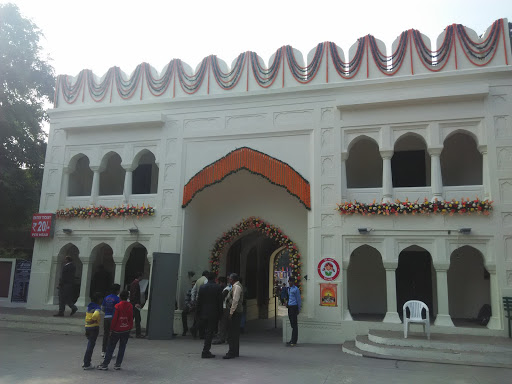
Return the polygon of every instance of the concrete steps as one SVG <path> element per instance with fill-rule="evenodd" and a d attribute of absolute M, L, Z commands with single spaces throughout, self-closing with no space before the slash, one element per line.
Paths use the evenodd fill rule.
<path fill-rule="evenodd" d="M 410 333 L 408 338 L 404 340 L 402 332 L 394 331 L 370 330 L 368 335 L 357 336 L 354 341 L 345 342 L 342 347 L 343 352 L 358 356 L 386 359 L 443 363 L 512 368 L 512 339 L 499 337 L 443 334 L 431 334 L 431 340 L 427 340 L 425 335 L 421 333 Z"/>

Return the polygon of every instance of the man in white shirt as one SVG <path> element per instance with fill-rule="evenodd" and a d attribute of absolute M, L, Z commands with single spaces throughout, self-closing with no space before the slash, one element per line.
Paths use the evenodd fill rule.
<path fill-rule="evenodd" d="M 200 287 L 208 282 L 207 276 L 209 272 L 206 269 L 202 274 L 202 276 L 196 282 L 191 292 L 191 300 L 195 307 Z M 200 337 L 203 340 L 205 331 L 204 329 L 200 329 L 199 324 L 199 319 L 197 311 L 194 317 L 194 322 L 190 330 L 191 334 L 195 339 L 197 336 L 198 329 Z"/>
<path fill-rule="evenodd" d="M 243 310 L 243 288 L 239 281 L 239 277 L 236 273 L 232 273 L 229 278 L 232 285 L 232 288 L 227 297 L 227 306 L 230 308 L 229 313 L 228 337 L 229 349 L 227 353 L 222 359 L 231 359 L 239 356 L 240 321 Z"/>

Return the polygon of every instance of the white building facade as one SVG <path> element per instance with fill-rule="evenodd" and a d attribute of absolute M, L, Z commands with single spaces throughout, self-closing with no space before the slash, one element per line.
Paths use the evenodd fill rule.
<path fill-rule="evenodd" d="M 125 286 L 139 269 L 150 279 L 154 251 L 181 254 L 176 325 L 179 330 L 182 296 L 204 269 L 215 269 L 222 275 L 234 271 L 240 272 L 249 289 L 248 318 L 273 317 L 273 268 L 280 254 L 289 253 L 292 272 L 300 279 L 304 305 L 299 318 L 300 342 L 339 343 L 371 329 L 400 329 L 402 305 L 408 299 L 419 299 L 428 304 L 434 325 L 432 332 L 505 335 L 508 327 L 502 309 L 502 296 L 512 296 L 512 62 L 509 24 L 504 18 L 495 22 L 482 37 L 460 25 L 448 26 L 438 38 L 435 51 L 428 38 L 415 30 L 404 31 L 387 54 L 384 44 L 370 35 L 358 39 L 346 55 L 334 43 L 321 43 L 308 54 L 305 65 L 301 53 L 288 46 L 278 49 L 267 65 L 253 52 L 244 52 L 229 66 L 214 56 L 206 57 L 194 71 L 180 60 L 173 60 L 160 73 L 144 62 L 129 77 L 114 66 L 100 79 L 86 69 L 74 78 L 59 75 L 54 109 L 50 111 L 51 123 L 39 213 L 65 212 L 57 218 L 54 238 L 36 239 L 27 308 L 56 308 L 58 279 L 64 257 L 71 254 L 77 266 L 77 305 L 87 306 L 98 266 L 103 265 L 115 282 Z M 447 212 L 379 215 L 339 214 L 337 205 L 350 201 L 365 204 L 396 202 L 433 202 L 450 201 Z M 338 306 L 321 306 L 319 262 L 327 257 L 336 260 L 342 270 L 334 281 Z M 492 307 L 492 316 L 486 327 L 473 324 L 483 304 Z M 115 209 L 121 217 L 101 217 L 103 207 Z M 85 206 L 87 218 L 71 217 Z M 145 211 L 119 212 L 133 206 L 144 207 Z M 154 214 L 144 215 L 149 206 Z"/>

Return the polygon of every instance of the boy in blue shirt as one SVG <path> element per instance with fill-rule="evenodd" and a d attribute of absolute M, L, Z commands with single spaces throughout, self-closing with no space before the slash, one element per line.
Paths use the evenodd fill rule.
<path fill-rule="evenodd" d="M 111 294 L 104 298 L 102 304 L 102 311 L 105 313 L 104 318 L 104 330 L 101 356 L 104 357 L 107 349 L 109 338 L 111 324 L 112 320 L 115 310 L 115 305 L 120 302 L 119 294 L 120 290 L 120 284 L 113 284 L 111 291 Z"/>
<path fill-rule="evenodd" d="M 298 337 L 298 327 L 297 318 L 299 313 L 301 309 L 301 294 L 299 288 L 295 284 L 296 282 L 294 277 L 290 277 L 289 281 L 288 296 L 288 301 L 287 305 L 288 311 L 288 315 L 290 323 L 292 330 L 291 340 L 286 345 L 292 347 L 296 346 Z"/>

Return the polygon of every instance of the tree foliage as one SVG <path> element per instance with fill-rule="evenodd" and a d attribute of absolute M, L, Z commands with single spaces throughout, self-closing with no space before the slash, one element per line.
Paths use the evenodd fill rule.
<path fill-rule="evenodd" d="M 22 16 L 17 6 L 12 4 L 0 4 L 0 179 L 0 249 L 25 248 L 31 248 L 30 227 L 32 213 L 37 212 L 39 200 L 46 148 L 46 136 L 41 126 L 47 118 L 44 105 L 53 98 L 55 80 L 54 71 L 48 61 L 42 58 L 40 41 L 43 36 L 39 28 L 31 21 Z"/>

